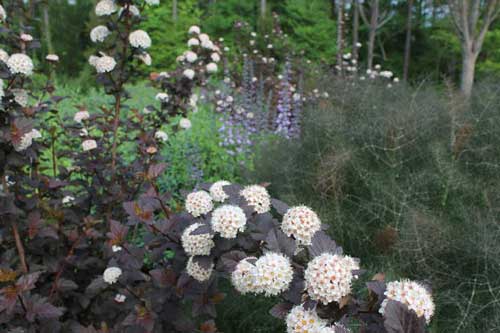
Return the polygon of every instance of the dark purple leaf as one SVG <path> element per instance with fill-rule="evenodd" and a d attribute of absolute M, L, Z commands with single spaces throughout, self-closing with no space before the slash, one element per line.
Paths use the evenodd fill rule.
<path fill-rule="evenodd" d="M 284 302 L 283 303 L 279 303 L 273 306 L 269 312 L 272 316 L 278 319 L 283 320 L 284 320 L 293 307 L 293 303 Z"/>
<path fill-rule="evenodd" d="M 266 243 L 266 248 L 270 251 L 281 253 L 291 258 L 294 256 L 296 249 L 296 245 L 295 241 L 291 238 L 287 236 L 279 229 L 272 229 L 268 234 L 265 241 Z"/>
<path fill-rule="evenodd" d="M 283 215 L 288 211 L 289 207 L 287 204 L 279 200 L 275 199 L 271 199 L 271 203 L 274 208 L 278 213 L 278 214 Z"/>
<path fill-rule="evenodd" d="M 314 257 L 318 256 L 324 253 L 333 253 L 331 254 L 339 253 L 339 249 L 336 244 L 328 235 L 321 231 L 319 231 L 313 236 L 312 240 L 312 244 L 308 248 L 310 254 Z"/>

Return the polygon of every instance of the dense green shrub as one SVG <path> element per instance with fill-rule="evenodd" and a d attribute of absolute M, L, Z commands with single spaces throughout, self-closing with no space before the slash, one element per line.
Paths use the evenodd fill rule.
<path fill-rule="evenodd" d="M 458 96 L 423 85 L 415 89 L 399 85 L 390 89 L 381 84 L 343 82 L 328 77 L 330 96 L 329 103 L 310 106 L 304 120 L 303 136 L 299 141 L 262 146 L 255 164 L 258 179 L 270 182 L 272 191 L 289 201 L 311 205 L 321 213 L 324 222 L 329 223 L 337 240 L 350 252 L 359 254 L 362 260 L 409 278 L 430 278 L 438 301 L 438 314 L 434 322 L 435 332 L 443 332 L 458 328 L 465 332 L 483 332 L 494 327 L 498 328 L 499 312 L 500 262 L 498 248 L 493 245 L 500 235 L 498 219 L 500 140 L 496 132 L 500 125 L 498 87 L 482 86 L 470 104 L 464 104 Z"/>

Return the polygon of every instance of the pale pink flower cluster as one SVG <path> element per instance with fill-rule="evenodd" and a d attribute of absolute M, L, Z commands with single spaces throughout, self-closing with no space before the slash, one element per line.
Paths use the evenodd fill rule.
<path fill-rule="evenodd" d="M 224 191 L 223 187 L 232 184 L 230 182 L 223 180 L 215 182 L 209 189 L 210 195 L 211 195 L 213 200 L 217 202 L 223 202 L 230 197 L 224 192 Z"/>
<path fill-rule="evenodd" d="M 326 305 L 332 302 L 340 302 L 343 297 L 348 295 L 351 291 L 351 284 L 354 278 L 352 271 L 359 269 L 359 264 L 350 257 L 336 254 L 325 253 L 316 257 L 309 263 L 305 272 L 305 287 L 311 299 L 316 300 Z"/>
<path fill-rule="evenodd" d="M 381 315 L 385 313 L 385 309 L 389 300 L 396 301 L 406 305 L 410 310 L 415 312 L 418 317 L 425 317 L 426 322 L 429 323 L 435 311 L 435 305 L 431 293 L 422 285 L 417 282 L 408 280 L 389 282 L 387 285 L 387 289 L 385 293 L 386 298 L 382 303 L 380 310 Z"/>
<path fill-rule="evenodd" d="M 211 196 L 207 192 L 203 191 L 199 191 L 195 192 L 189 193 L 186 199 L 185 206 L 186 210 L 192 215 L 196 217 L 209 213 L 213 208 L 213 204 Z"/>
<path fill-rule="evenodd" d="M 266 189 L 262 186 L 258 185 L 252 185 L 244 188 L 240 193 L 246 200 L 248 204 L 254 208 L 255 212 L 261 214 L 269 211 L 271 207 L 271 199 L 269 194 Z"/>
<path fill-rule="evenodd" d="M 203 267 L 197 262 L 193 260 L 193 257 L 190 257 L 187 263 L 186 270 L 188 274 L 189 275 L 199 282 L 203 282 L 209 279 L 213 271 L 213 264 L 207 269 Z"/>
<path fill-rule="evenodd" d="M 210 254 L 211 249 L 213 248 L 215 244 L 213 240 L 213 236 L 207 233 L 203 234 L 195 235 L 190 234 L 202 225 L 201 223 L 195 223 L 185 229 L 181 237 L 182 245 L 184 250 L 189 256 L 204 255 L 206 256 Z"/>
<path fill-rule="evenodd" d="M 221 235 L 222 238 L 232 239 L 237 237 L 238 232 L 242 232 L 245 230 L 246 220 L 246 216 L 244 212 L 240 207 L 232 205 L 223 205 L 214 210 L 211 220 L 211 225 L 213 230 Z"/>
<path fill-rule="evenodd" d="M 321 222 L 316 213 L 308 207 L 304 206 L 298 206 L 289 209 L 284 216 L 281 227 L 284 233 L 288 236 L 293 236 L 297 241 L 299 245 L 311 245 L 311 240 L 315 233 L 321 229 Z"/>

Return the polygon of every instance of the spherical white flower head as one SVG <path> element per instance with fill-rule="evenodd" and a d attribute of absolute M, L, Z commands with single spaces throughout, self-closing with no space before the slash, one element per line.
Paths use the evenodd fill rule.
<path fill-rule="evenodd" d="M 0 50 L 0 61 L 5 62 L 3 63 L 7 63 L 8 59 L 9 59 L 9 55 L 8 54 L 5 50 L 1 49 Z"/>
<path fill-rule="evenodd" d="M 257 292 L 258 288 L 256 284 L 255 275 L 256 266 L 248 261 L 250 259 L 258 259 L 254 257 L 249 257 L 239 261 L 231 275 L 231 280 L 232 284 L 237 291 L 242 294 L 252 293 Z"/>
<path fill-rule="evenodd" d="M 94 140 L 90 139 L 82 142 L 82 147 L 84 151 L 89 151 L 97 148 L 97 142 Z"/>
<path fill-rule="evenodd" d="M 386 299 L 382 302 L 380 310 L 381 315 L 385 313 L 385 309 L 390 299 L 407 305 L 410 310 L 415 312 L 419 318 L 420 317 L 424 316 L 427 323 L 429 323 L 435 311 L 435 305 L 431 293 L 423 286 L 417 282 L 406 280 L 390 282 L 387 285 L 387 289 L 385 293 Z"/>
<path fill-rule="evenodd" d="M 117 8 L 113 0 L 102 0 L 96 4 L 95 13 L 98 16 L 106 16 L 111 15 L 117 11 Z"/>
<path fill-rule="evenodd" d="M 210 188 L 209 191 L 214 201 L 219 202 L 223 202 L 229 197 L 224 191 L 223 187 L 231 184 L 230 182 L 223 180 L 215 182 Z"/>
<path fill-rule="evenodd" d="M 305 272 L 305 283 L 306 289 L 311 299 L 316 300 L 326 305 L 334 301 L 339 303 L 342 298 L 350 293 L 351 289 L 351 283 L 353 279 L 352 269 L 356 269 L 354 260 L 350 257 L 334 254 L 325 253 L 313 259 L 309 264 Z"/>
<path fill-rule="evenodd" d="M 65 196 L 64 198 L 63 196 L 62 203 L 64 204 L 68 204 L 74 201 L 76 199 L 72 196 Z"/>
<path fill-rule="evenodd" d="M 198 46 L 200 45 L 200 41 L 196 38 L 193 38 L 189 39 L 187 45 L 189 46 L 187 47 Z"/>
<path fill-rule="evenodd" d="M 381 69 L 381 65 L 379 64 L 377 64 L 374 66 L 375 70 L 380 70 Z"/>
<path fill-rule="evenodd" d="M 193 257 L 190 257 L 187 263 L 186 270 L 188 274 L 196 280 L 200 282 L 203 282 L 209 279 L 212 273 L 214 264 L 212 263 L 211 267 L 207 269 L 198 264 L 197 262 L 193 260 Z"/>
<path fill-rule="evenodd" d="M 200 223 L 195 223 L 185 229 L 181 237 L 182 245 L 184 250 L 188 255 L 193 256 L 199 255 L 208 256 L 211 250 L 215 245 L 213 240 L 213 236 L 209 234 L 205 234 L 193 235 L 191 233 L 203 225 Z"/>
<path fill-rule="evenodd" d="M 32 75 L 33 71 L 33 63 L 30 57 L 24 54 L 20 53 L 15 53 L 17 54 L 12 54 L 7 61 L 7 65 L 9 69 L 12 74 L 22 74 L 28 76 Z"/>
<path fill-rule="evenodd" d="M 180 127 L 186 130 L 192 127 L 191 121 L 190 120 L 186 118 L 182 118 L 181 120 L 180 118 L 179 125 Z"/>
<path fill-rule="evenodd" d="M 302 305 L 297 305 L 292 308 L 291 312 L 287 315 L 286 319 L 287 333 L 320 333 L 320 330 L 327 325 L 326 320 L 321 319 L 314 310 L 305 310 Z"/>
<path fill-rule="evenodd" d="M 99 57 L 94 55 L 90 55 L 92 56 L 89 56 L 88 62 L 91 66 L 95 68 L 99 59 Z"/>
<path fill-rule="evenodd" d="M 212 215 L 211 222 L 212 228 L 215 232 L 220 233 L 221 237 L 225 238 L 230 239 L 236 238 L 238 232 L 242 232 L 245 230 L 246 220 L 246 216 L 244 212 L 240 207 L 232 205 L 223 205 L 214 210 Z"/>
<path fill-rule="evenodd" d="M 139 60 L 140 60 L 147 66 L 151 66 L 152 62 L 152 58 L 151 58 L 150 54 L 144 52 L 136 56 Z"/>
<path fill-rule="evenodd" d="M 380 74 L 380 76 L 385 77 L 385 78 L 389 79 L 393 77 L 393 73 L 390 71 L 381 71 Z"/>
<path fill-rule="evenodd" d="M 199 38 L 201 42 L 208 41 L 210 41 L 210 36 L 209 38 L 208 34 L 204 33 L 200 34 L 199 34 L 198 38 Z"/>
<path fill-rule="evenodd" d="M 186 61 L 190 63 L 194 63 L 198 58 L 197 54 L 194 52 L 190 51 L 186 51 L 184 54 L 184 57 Z"/>
<path fill-rule="evenodd" d="M 109 29 L 105 26 L 104 25 L 101 25 L 97 26 L 91 30 L 90 35 L 91 41 L 95 43 L 99 42 L 103 42 L 111 33 Z"/>
<path fill-rule="evenodd" d="M 151 6 L 158 6 L 160 4 L 160 0 L 145 0 L 146 3 Z"/>
<path fill-rule="evenodd" d="M 163 103 L 167 103 L 169 100 L 169 95 L 166 93 L 158 93 L 155 98 L 157 100 Z"/>
<path fill-rule="evenodd" d="M 268 252 L 257 260 L 255 264 L 256 268 L 254 278 L 255 276 L 255 283 L 258 287 L 258 292 L 263 293 L 267 296 L 275 296 L 288 289 L 289 285 L 293 278 L 293 270 L 289 259 L 283 255 L 278 253 Z"/>
<path fill-rule="evenodd" d="M 21 41 L 22 41 L 26 43 L 33 41 L 33 36 L 29 34 L 23 33 L 20 36 Z"/>
<path fill-rule="evenodd" d="M 7 17 L 6 11 L 5 10 L 3 6 L 1 4 L 0 6 L 0 22 L 5 21 Z"/>
<path fill-rule="evenodd" d="M 156 130 L 154 137 L 158 140 L 164 142 L 168 141 L 168 134 L 163 131 L 159 131 L 161 130 L 157 131 Z"/>
<path fill-rule="evenodd" d="M 152 42 L 148 34 L 143 30 L 136 30 L 129 35 L 129 40 L 132 47 L 146 49 L 150 47 Z"/>
<path fill-rule="evenodd" d="M 240 193 L 246 200 L 249 205 L 254 207 L 254 209 L 257 213 L 261 214 L 269 211 L 271 207 L 271 203 L 270 196 L 265 188 L 259 185 L 251 185 L 253 186 L 248 186 L 243 189 Z"/>
<path fill-rule="evenodd" d="M 109 56 L 102 56 L 97 59 L 95 63 L 95 67 L 98 73 L 106 73 L 110 72 L 114 70 L 116 66 L 116 62 L 114 58 Z"/>
<path fill-rule="evenodd" d="M 21 138 L 20 143 L 15 146 L 15 150 L 19 152 L 23 151 L 30 147 L 32 144 L 34 139 L 37 139 L 43 136 L 41 134 L 37 129 L 33 129 L 29 132 L 24 134 Z"/>
<path fill-rule="evenodd" d="M 60 60 L 58 55 L 54 54 L 49 54 L 46 56 L 46 60 L 50 62 L 59 62 L 59 60 Z"/>
<path fill-rule="evenodd" d="M 192 80 L 193 79 L 195 75 L 195 71 L 192 69 L 185 69 L 183 72 L 183 76 L 189 79 L 190 80 Z"/>
<path fill-rule="evenodd" d="M 208 40 L 202 40 L 201 42 L 201 46 L 206 49 L 210 50 L 214 50 L 215 47 L 212 41 Z"/>
<path fill-rule="evenodd" d="M 123 248 L 122 247 L 117 245 L 113 245 L 112 248 L 112 250 L 114 253 L 122 251 Z"/>
<path fill-rule="evenodd" d="M 195 26 L 191 26 L 188 31 L 189 34 L 195 34 L 197 35 L 201 33 L 201 29 L 198 26 L 194 25 Z"/>
<path fill-rule="evenodd" d="M 124 303 L 126 299 L 126 296 L 122 294 L 116 294 L 115 299 L 114 297 L 115 302 L 120 303 Z"/>
<path fill-rule="evenodd" d="M 211 196 L 207 192 L 203 191 L 199 191 L 195 192 L 189 193 L 186 199 L 185 206 L 186 210 L 192 215 L 196 217 L 209 213 L 213 208 L 213 204 Z"/>
<path fill-rule="evenodd" d="M 216 73 L 218 69 L 218 67 L 216 63 L 212 62 L 212 63 L 207 64 L 206 68 L 208 73 Z"/>
<path fill-rule="evenodd" d="M 216 63 L 220 61 L 220 55 L 217 53 L 212 53 L 211 56 L 212 61 L 214 61 Z"/>
<path fill-rule="evenodd" d="M 12 89 L 11 92 L 13 93 L 14 97 L 14 101 L 18 104 L 23 107 L 26 107 L 28 104 L 29 97 L 27 91 L 23 89 Z"/>
<path fill-rule="evenodd" d="M 122 270 L 118 267 L 109 267 L 104 271 L 103 276 L 103 278 L 105 282 L 109 284 L 113 284 L 117 282 L 122 273 Z"/>
<path fill-rule="evenodd" d="M 315 233 L 321 229 L 321 222 L 316 213 L 306 206 L 298 206 L 289 209 L 284 216 L 281 227 L 284 233 L 288 236 L 293 236 L 297 241 L 299 245 L 304 245 L 306 246 L 311 245 L 311 240 Z"/>
<path fill-rule="evenodd" d="M 74 118 L 73 118 L 75 122 L 81 123 L 84 120 L 88 120 L 90 117 L 90 115 L 88 111 L 79 111 L 75 113 Z"/>

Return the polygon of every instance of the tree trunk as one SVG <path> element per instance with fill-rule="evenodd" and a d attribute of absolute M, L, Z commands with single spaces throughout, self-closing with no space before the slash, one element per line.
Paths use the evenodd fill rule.
<path fill-rule="evenodd" d="M 372 3 L 370 23 L 369 30 L 368 51 L 367 62 L 367 67 L 371 70 L 373 66 L 374 53 L 375 41 L 376 33 L 378 25 L 379 7 L 379 0 L 373 0 Z"/>
<path fill-rule="evenodd" d="M 177 22 L 178 16 L 178 2 L 177 0 L 173 0 L 172 7 L 172 20 L 175 22 Z"/>
<path fill-rule="evenodd" d="M 353 36 L 352 45 L 352 56 L 354 60 L 358 60 L 359 49 L 357 45 L 358 45 L 359 41 L 359 7 L 358 0 L 354 0 L 353 11 L 354 9 L 353 16 L 353 23 L 352 38 Z"/>
<path fill-rule="evenodd" d="M 475 52 L 470 49 L 471 48 L 467 48 L 463 50 L 462 76 L 461 77 L 461 90 L 465 97 L 469 98 L 471 94 L 474 81 L 475 71 L 475 66 L 478 55 L 479 54 Z"/>
<path fill-rule="evenodd" d="M 337 65 L 340 66 L 342 72 L 343 63 L 343 59 L 344 37 L 343 27 L 344 17 L 344 0 L 339 0 L 338 4 L 337 13 Z"/>
<path fill-rule="evenodd" d="M 262 18 L 265 18 L 266 14 L 267 6 L 267 1 L 265 0 L 261 0 L 260 9 L 260 13 Z"/>
<path fill-rule="evenodd" d="M 412 27 L 412 14 L 413 0 L 408 0 L 407 22 L 406 29 L 406 36 L 404 56 L 403 78 L 406 82 L 408 79 L 410 62 L 411 50 Z"/>
<path fill-rule="evenodd" d="M 54 48 L 53 46 L 51 32 L 50 27 L 50 23 L 49 6 L 47 1 L 43 5 L 43 25 L 44 37 L 46 41 L 47 49 L 48 53 L 50 54 L 54 54 Z"/>

